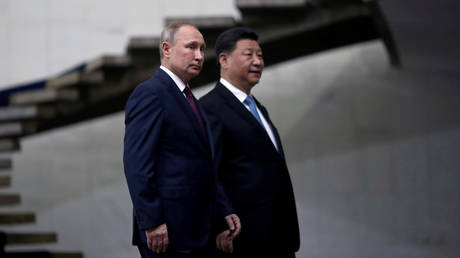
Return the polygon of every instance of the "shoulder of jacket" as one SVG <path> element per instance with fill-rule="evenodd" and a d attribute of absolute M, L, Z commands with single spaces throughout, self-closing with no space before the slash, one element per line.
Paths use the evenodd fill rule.
<path fill-rule="evenodd" d="M 215 105 L 219 103 L 219 96 L 216 91 L 217 90 L 213 89 L 207 93 L 203 96 L 201 97 L 199 101 L 204 105 Z"/>

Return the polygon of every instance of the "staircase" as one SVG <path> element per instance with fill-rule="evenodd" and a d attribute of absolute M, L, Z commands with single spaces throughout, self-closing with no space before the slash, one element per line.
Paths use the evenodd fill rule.
<path fill-rule="evenodd" d="M 191 82 L 191 87 L 198 87 L 217 80 L 219 72 L 217 68 L 214 47 L 217 35 L 227 29 L 236 26 L 249 26 L 259 34 L 259 41 L 264 53 L 265 66 L 269 66 L 300 57 L 356 43 L 379 39 L 383 41 L 387 49 L 390 63 L 396 66 L 400 65 L 398 54 L 393 40 L 377 2 L 370 0 L 235 0 L 236 7 L 241 11 L 241 20 L 236 20 L 232 17 L 207 17 L 187 18 L 175 17 L 166 19 L 165 24 L 180 21 L 191 23 L 198 27 L 206 39 L 207 45 L 203 70 L 199 76 Z M 26 136 L 106 115 L 123 110 L 127 99 L 136 85 L 152 76 L 160 64 L 158 49 L 159 37 L 135 37 L 130 39 L 125 53 L 121 55 L 106 55 L 98 57 L 76 68 L 64 73 L 40 82 L 40 87 L 19 91 L 7 92 L 8 104 L 0 108 L 0 152 L 9 153 L 20 151 L 20 139 Z M 46 243 L 57 241 L 57 234 L 51 233 L 4 232 L 1 225 L 35 223 L 35 214 L 27 212 L 20 213 L 0 213 L 0 257 L 83 257 L 82 253 L 50 253 L 45 251 L 8 253 L 2 252 L 5 245 Z M 21 200 L 19 193 L 2 193 L 0 195 L 0 205 L 19 205 Z M 12 183 L 9 173 L 0 172 L 0 189 L 6 188 Z M 5 170 L 11 169 L 11 159 L 0 159 L 0 169 Z"/>
<path fill-rule="evenodd" d="M 84 254 L 80 253 L 58 252 L 59 253 L 41 250 L 29 251 L 19 252 L 21 251 L 7 252 L 5 251 L 5 247 L 18 245 L 30 245 L 30 246 L 48 243 L 53 243 L 57 242 L 57 234 L 52 232 L 12 232 L 3 229 L 7 226 L 29 224 L 36 222 L 36 217 L 34 213 L 30 212 L 0 212 L 0 257 L 9 258 L 23 258 L 27 257 L 40 258 L 82 258 Z M 10 159 L 0 159 L 0 189 L 7 189 L 11 184 L 11 178 L 10 171 L 12 167 L 12 163 Z M 18 193 L 4 193 L 3 190 L 0 194 L 0 207 L 20 205 L 22 199 Z M 0 140 L 0 149 L 1 153 L 17 151 L 19 150 L 19 145 L 16 138 L 7 138 Z"/>

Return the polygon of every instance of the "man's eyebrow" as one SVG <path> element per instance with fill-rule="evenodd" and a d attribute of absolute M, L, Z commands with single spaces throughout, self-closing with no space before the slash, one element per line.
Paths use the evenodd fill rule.
<path fill-rule="evenodd" d="M 191 40 L 193 41 L 186 42 L 187 46 L 189 44 L 200 44 L 200 42 L 195 40 Z M 203 46 L 206 47 L 206 43 L 204 41 Z"/>
<path fill-rule="evenodd" d="M 255 48 L 249 47 L 243 50 L 244 51 L 254 51 L 259 52 L 257 51 L 262 51 L 262 49 L 260 48 Z"/>

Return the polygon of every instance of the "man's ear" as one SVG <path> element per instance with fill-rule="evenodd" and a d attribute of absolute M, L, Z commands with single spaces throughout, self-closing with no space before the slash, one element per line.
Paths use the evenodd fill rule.
<path fill-rule="evenodd" d="M 171 43 L 166 41 L 161 44 L 163 55 L 163 56 L 168 57 L 170 56 L 171 47 Z"/>
<path fill-rule="evenodd" d="M 223 52 L 219 54 L 219 61 L 221 68 L 226 69 L 228 66 L 228 55 L 225 53 Z"/>

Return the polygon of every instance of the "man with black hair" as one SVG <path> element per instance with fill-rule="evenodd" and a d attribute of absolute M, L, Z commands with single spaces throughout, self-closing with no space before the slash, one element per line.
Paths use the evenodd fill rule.
<path fill-rule="evenodd" d="M 212 129 L 216 150 L 216 161 L 221 182 L 236 214 L 240 217 L 242 228 L 240 235 L 233 239 L 231 230 L 222 231 L 216 238 L 217 247 L 225 253 L 233 253 L 220 255 L 232 257 L 277 257 L 281 258 L 294 257 L 300 245 L 299 230 L 295 201 L 292 186 L 279 135 L 266 110 L 251 94 L 251 90 L 260 80 L 264 66 L 264 61 L 262 51 L 257 41 L 258 37 L 250 28 L 238 27 L 226 31 L 219 35 L 216 44 L 216 52 L 220 68 L 220 79 L 214 89 L 200 99 L 200 103 L 205 110 Z"/>

